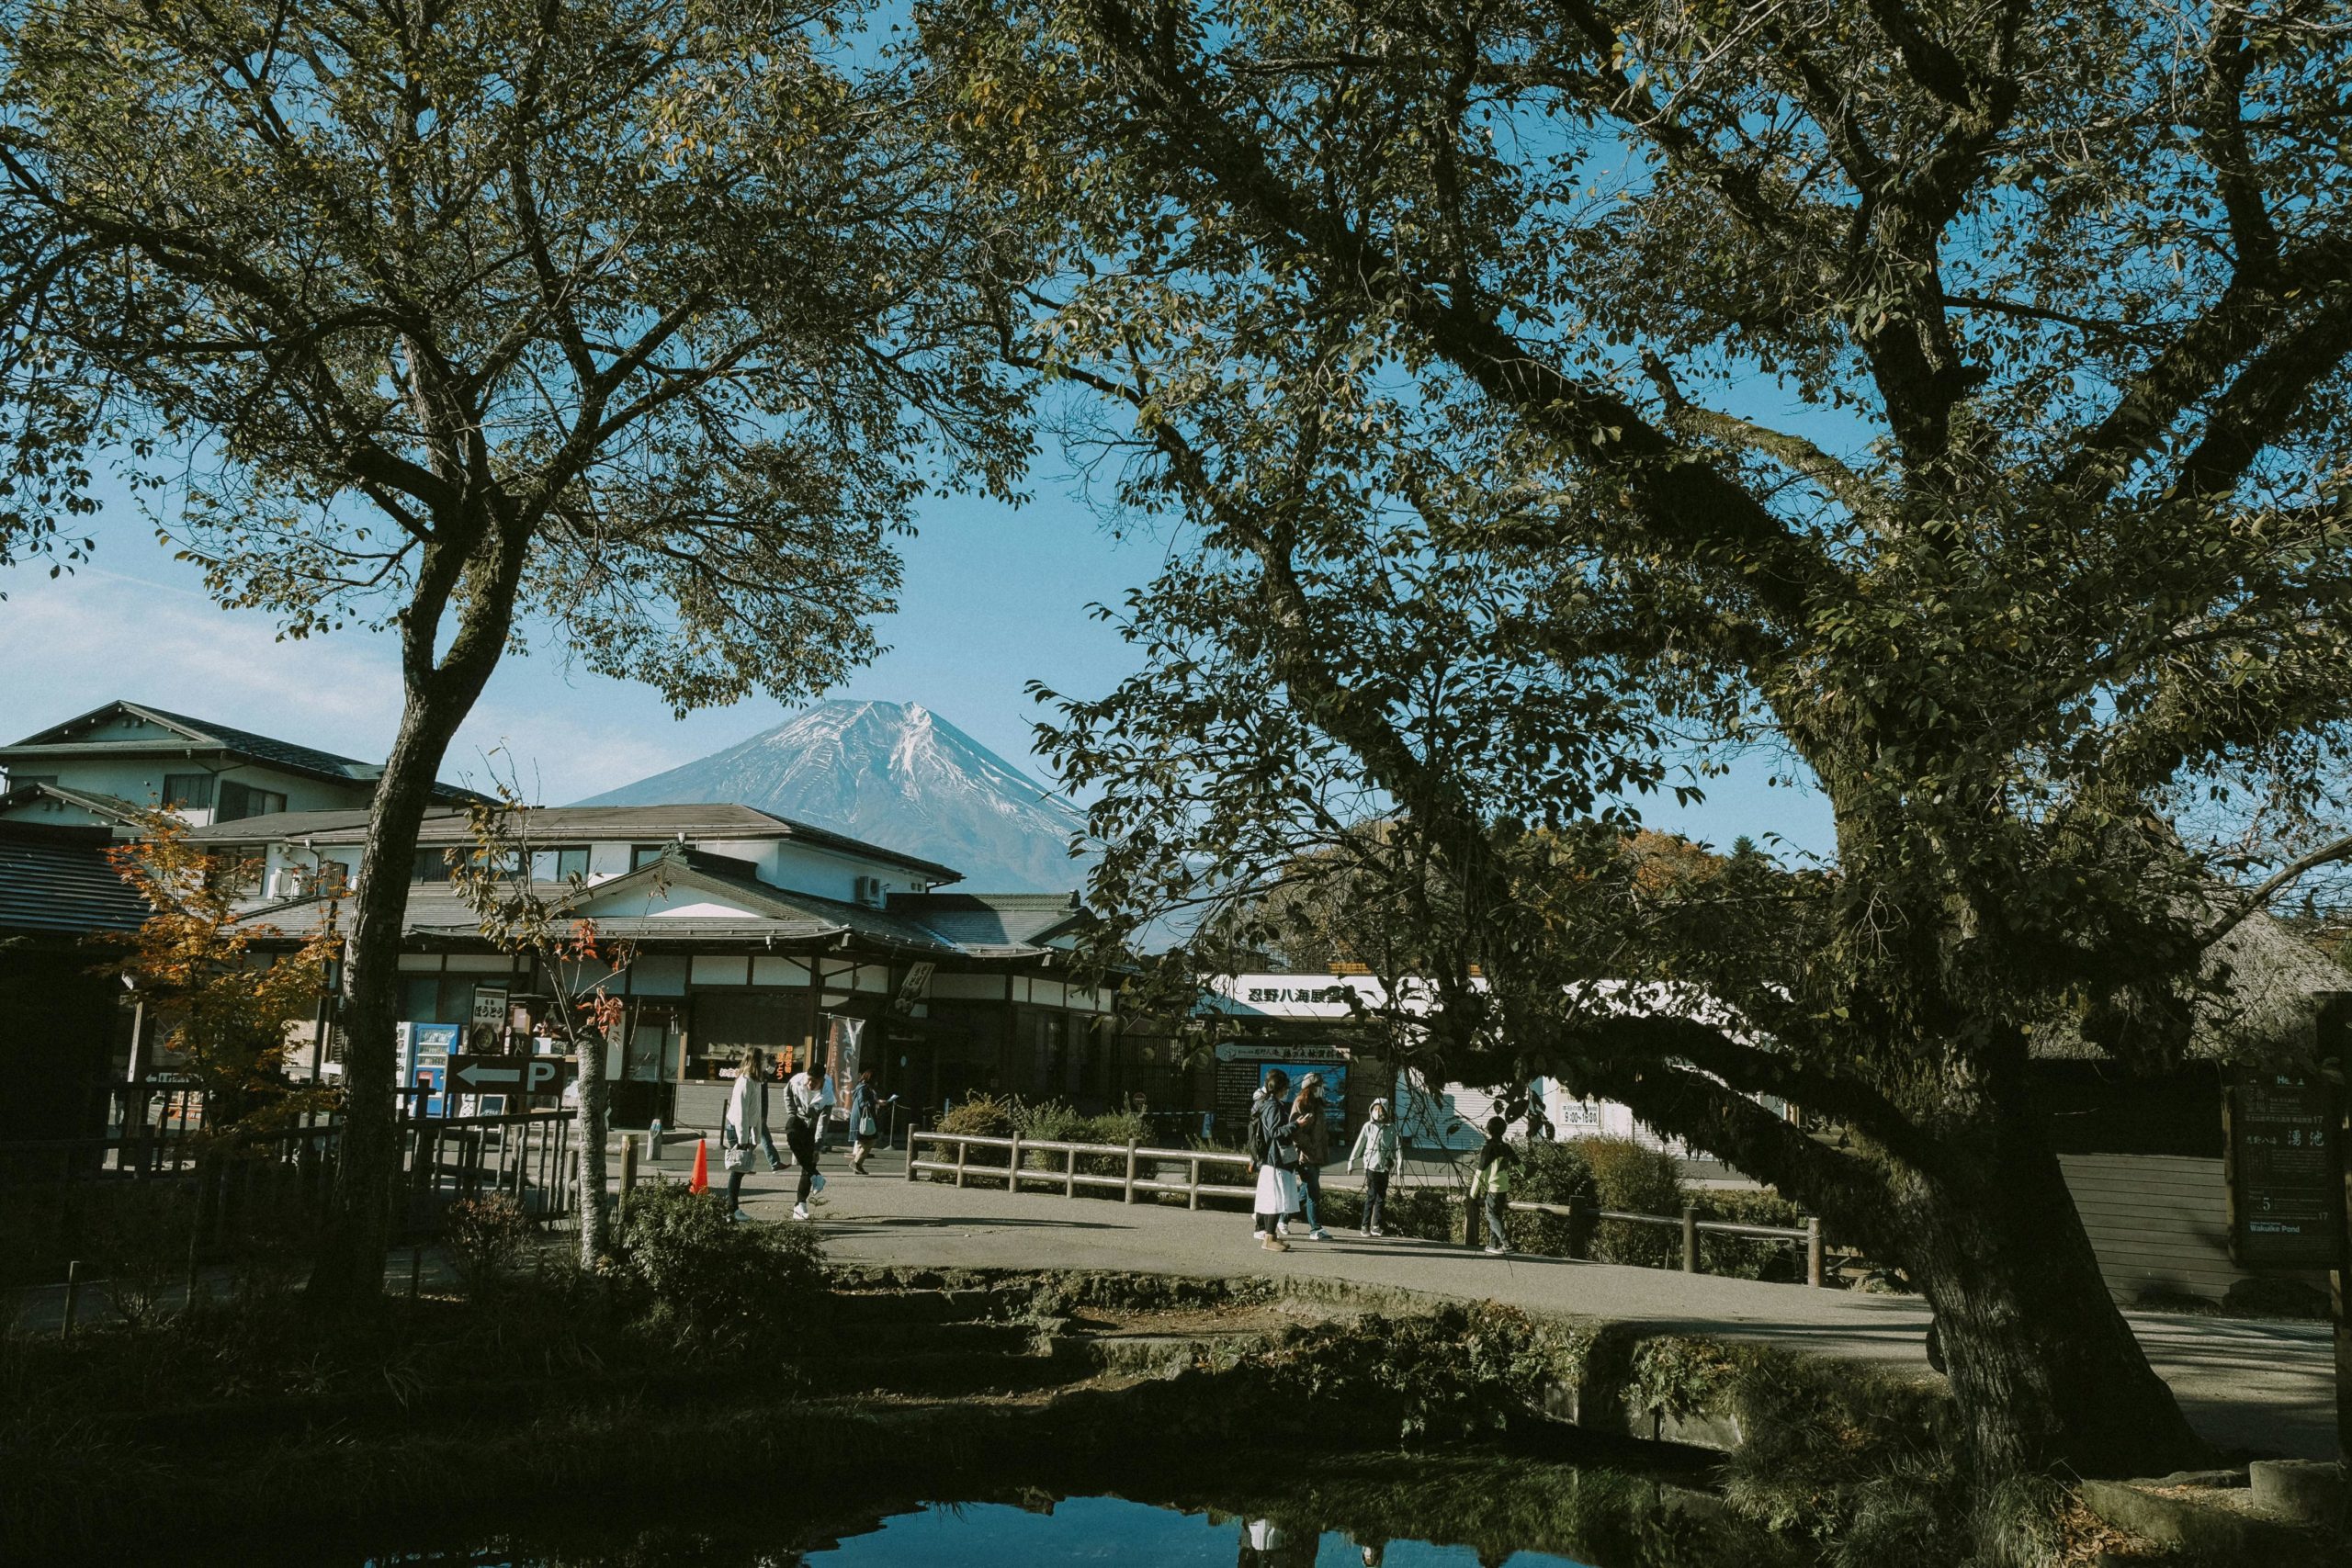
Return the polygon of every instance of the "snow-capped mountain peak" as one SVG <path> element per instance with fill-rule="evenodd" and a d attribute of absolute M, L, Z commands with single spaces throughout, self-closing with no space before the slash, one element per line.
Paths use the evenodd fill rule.
<path fill-rule="evenodd" d="M 922 705 L 835 700 L 822 702 L 763 733 L 696 761 L 594 797 L 583 806 L 730 802 L 748 805 L 955 867 L 966 874 L 957 889 L 979 892 L 1060 891 L 1080 886 L 1087 868 L 1068 853 L 1069 840 L 1085 823 L 1079 808 Z"/>

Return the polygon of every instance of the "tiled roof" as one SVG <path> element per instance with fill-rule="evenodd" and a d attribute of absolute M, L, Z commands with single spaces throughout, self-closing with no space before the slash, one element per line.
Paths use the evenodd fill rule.
<path fill-rule="evenodd" d="M 24 739 L 1 751 L 70 746 L 85 752 L 108 750 L 130 753 L 155 749 L 152 739 L 80 742 L 72 740 L 68 732 L 92 719 L 118 712 L 130 714 L 179 734 L 193 747 L 222 750 L 284 770 L 344 782 L 371 784 L 381 775 L 381 766 L 253 732 L 131 702 L 119 700 Z M 444 801 L 461 801 L 480 797 L 473 791 L 437 783 L 433 786 L 435 798 Z"/>
<path fill-rule="evenodd" d="M 710 888 L 752 908 L 751 914 L 693 916 L 593 914 L 599 931 L 608 935 L 664 944 L 675 942 L 732 940 L 805 945 L 847 937 L 933 958 L 959 956 L 959 949 L 933 933 L 883 910 L 784 889 L 709 864 L 724 857 L 693 856 L 685 869 L 648 867 L 578 889 L 576 904 L 584 908 L 637 888 L 651 887 L 661 876 Z M 425 883 L 412 887 L 402 929 L 410 935 L 453 941 L 479 940 L 479 918 L 447 885 Z M 243 919 L 296 936 L 315 930 L 324 918 L 325 900 L 306 899 L 256 908 Z M 532 891 L 560 905 L 573 894 L 568 883 L 534 883 Z"/>
<path fill-rule="evenodd" d="M 1038 950 L 1092 923 L 1076 894 L 971 894 L 952 892 L 891 896 L 888 909 L 966 951 L 1014 953 Z"/>
<path fill-rule="evenodd" d="M 125 883 L 105 855 L 111 840 L 106 828 L 0 821 L 0 931 L 78 933 L 134 931 L 150 915 L 148 906 Z"/>
<path fill-rule="evenodd" d="M 134 821 L 150 809 L 111 795 L 49 783 L 22 784 L 0 795 L 0 811 L 26 805 L 45 795 L 116 820 Z"/>
<path fill-rule="evenodd" d="M 537 845 L 588 841 L 674 842 L 680 838 L 737 840 L 780 839 L 904 867 L 934 881 L 952 882 L 961 877 L 954 868 L 738 804 L 686 804 L 629 807 L 529 807 L 529 832 Z M 368 816 L 364 810 L 280 813 L 191 829 L 190 839 L 201 842 L 287 841 L 309 838 L 323 843 L 357 842 L 365 838 Z M 428 813 L 419 828 L 419 844 L 427 847 L 471 840 L 468 813 L 457 808 Z"/>

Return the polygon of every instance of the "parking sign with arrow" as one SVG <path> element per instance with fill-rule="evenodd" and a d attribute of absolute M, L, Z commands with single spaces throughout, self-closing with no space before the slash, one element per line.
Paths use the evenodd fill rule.
<path fill-rule="evenodd" d="M 573 1065 L 569 1058 L 549 1055 L 511 1056 L 453 1055 L 448 1059 L 448 1082 L 457 1092 L 471 1094 L 510 1094 L 560 1095 L 569 1081 Z"/>

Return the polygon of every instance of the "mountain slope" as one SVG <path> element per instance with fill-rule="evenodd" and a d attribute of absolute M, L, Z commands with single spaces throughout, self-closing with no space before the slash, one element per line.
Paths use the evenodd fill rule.
<path fill-rule="evenodd" d="M 966 874 L 958 889 L 978 892 L 1060 891 L 1079 886 L 1087 868 L 1067 853 L 1070 836 L 1084 827 L 1081 811 L 919 704 L 827 701 L 737 745 L 579 803 L 596 806 L 732 802 L 747 805 L 953 866 Z"/>

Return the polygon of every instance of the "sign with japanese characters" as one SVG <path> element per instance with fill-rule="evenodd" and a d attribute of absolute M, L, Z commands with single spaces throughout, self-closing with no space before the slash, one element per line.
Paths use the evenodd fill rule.
<path fill-rule="evenodd" d="M 2341 1119 L 2334 1087 L 2318 1074 L 2242 1069 L 2229 1089 L 2228 1122 L 2233 1254 L 2246 1268 L 2326 1269 L 2337 1264 L 2344 1215 L 2343 1173 L 2337 1135 Z"/>

